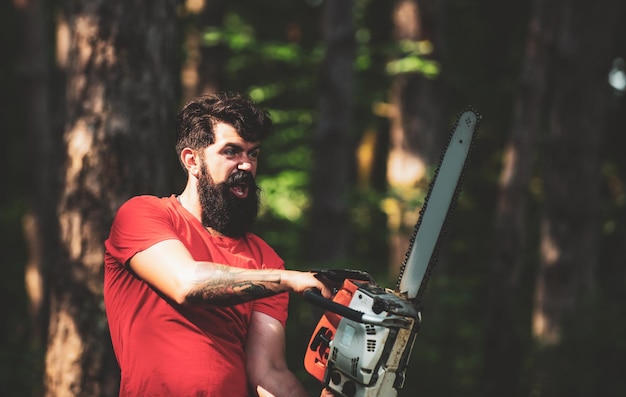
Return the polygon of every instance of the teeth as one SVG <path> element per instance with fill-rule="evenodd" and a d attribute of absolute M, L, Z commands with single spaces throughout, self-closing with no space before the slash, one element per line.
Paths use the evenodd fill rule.
<path fill-rule="evenodd" d="M 231 190 L 234 194 L 240 197 L 245 197 L 246 195 L 246 188 L 240 185 L 236 185 L 232 187 Z"/>

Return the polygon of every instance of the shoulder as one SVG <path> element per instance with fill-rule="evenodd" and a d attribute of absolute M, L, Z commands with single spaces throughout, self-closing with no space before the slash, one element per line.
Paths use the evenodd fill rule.
<path fill-rule="evenodd" d="M 120 206 L 118 210 L 118 216 L 121 214 L 132 214 L 162 210 L 166 209 L 171 199 L 170 197 L 159 197 L 151 195 L 138 195 L 140 196 L 135 196 L 129 199 Z"/>
<path fill-rule="evenodd" d="M 147 206 L 151 207 L 158 206 L 163 206 L 163 202 L 169 198 L 165 197 L 159 197 L 151 195 L 141 195 L 135 196 L 130 198 L 126 201 L 120 206 L 120 210 L 125 210 L 129 208 L 133 208 Z"/>
<path fill-rule="evenodd" d="M 171 205 L 172 197 L 160 197 L 149 195 L 142 195 L 138 196 L 135 196 L 129 199 L 120 206 L 115 216 L 114 224 L 126 224 L 129 222 L 135 222 L 139 219 L 160 219 L 164 220 L 171 217 L 168 209 Z"/>
<path fill-rule="evenodd" d="M 107 251 L 120 263 L 126 264 L 133 255 L 148 248 L 157 243 L 167 239 L 178 239 L 173 218 L 168 208 L 168 201 L 173 199 L 145 195 L 130 198 L 120 206 L 113 222 L 108 238 L 105 243 Z"/>

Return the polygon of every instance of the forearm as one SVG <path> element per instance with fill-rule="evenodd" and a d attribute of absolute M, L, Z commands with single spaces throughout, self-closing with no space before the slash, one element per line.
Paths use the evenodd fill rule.
<path fill-rule="evenodd" d="M 286 270 L 271 269 L 244 269 L 205 262 L 201 262 L 196 268 L 191 282 L 191 286 L 186 296 L 185 302 L 189 304 L 208 303 L 227 306 L 269 296 L 288 291 L 292 289 L 288 281 L 289 276 L 291 272 Z"/>

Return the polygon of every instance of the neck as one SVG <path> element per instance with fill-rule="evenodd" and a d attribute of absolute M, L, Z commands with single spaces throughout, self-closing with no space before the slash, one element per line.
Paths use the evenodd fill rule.
<path fill-rule="evenodd" d="M 202 211 L 199 199 L 197 193 L 191 193 L 196 192 L 196 188 L 191 188 L 188 186 L 181 194 L 177 196 L 177 199 L 182 206 L 195 217 L 198 221 L 202 222 Z M 210 227 L 205 227 L 209 234 L 215 237 L 223 237 L 223 234 Z"/>
<path fill-rule="evenodd" d="M 188 211 L 196 218 L 200 221 L 202 220 L 202 211 L 199 198 L 197 194 L 197 190 L 192 186 L 188 184 L 181 194 L 177 196 L 177 199 L 182 206 Z"/>

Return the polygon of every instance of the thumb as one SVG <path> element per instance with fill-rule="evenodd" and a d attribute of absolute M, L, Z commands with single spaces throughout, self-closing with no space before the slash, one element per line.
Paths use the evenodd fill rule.
<path fill-rule="evenodd" d="M 323 388 L 321 392 L 320 397 L 335 397 L 335 395 L 331 390 L 327 388 Z"/>

